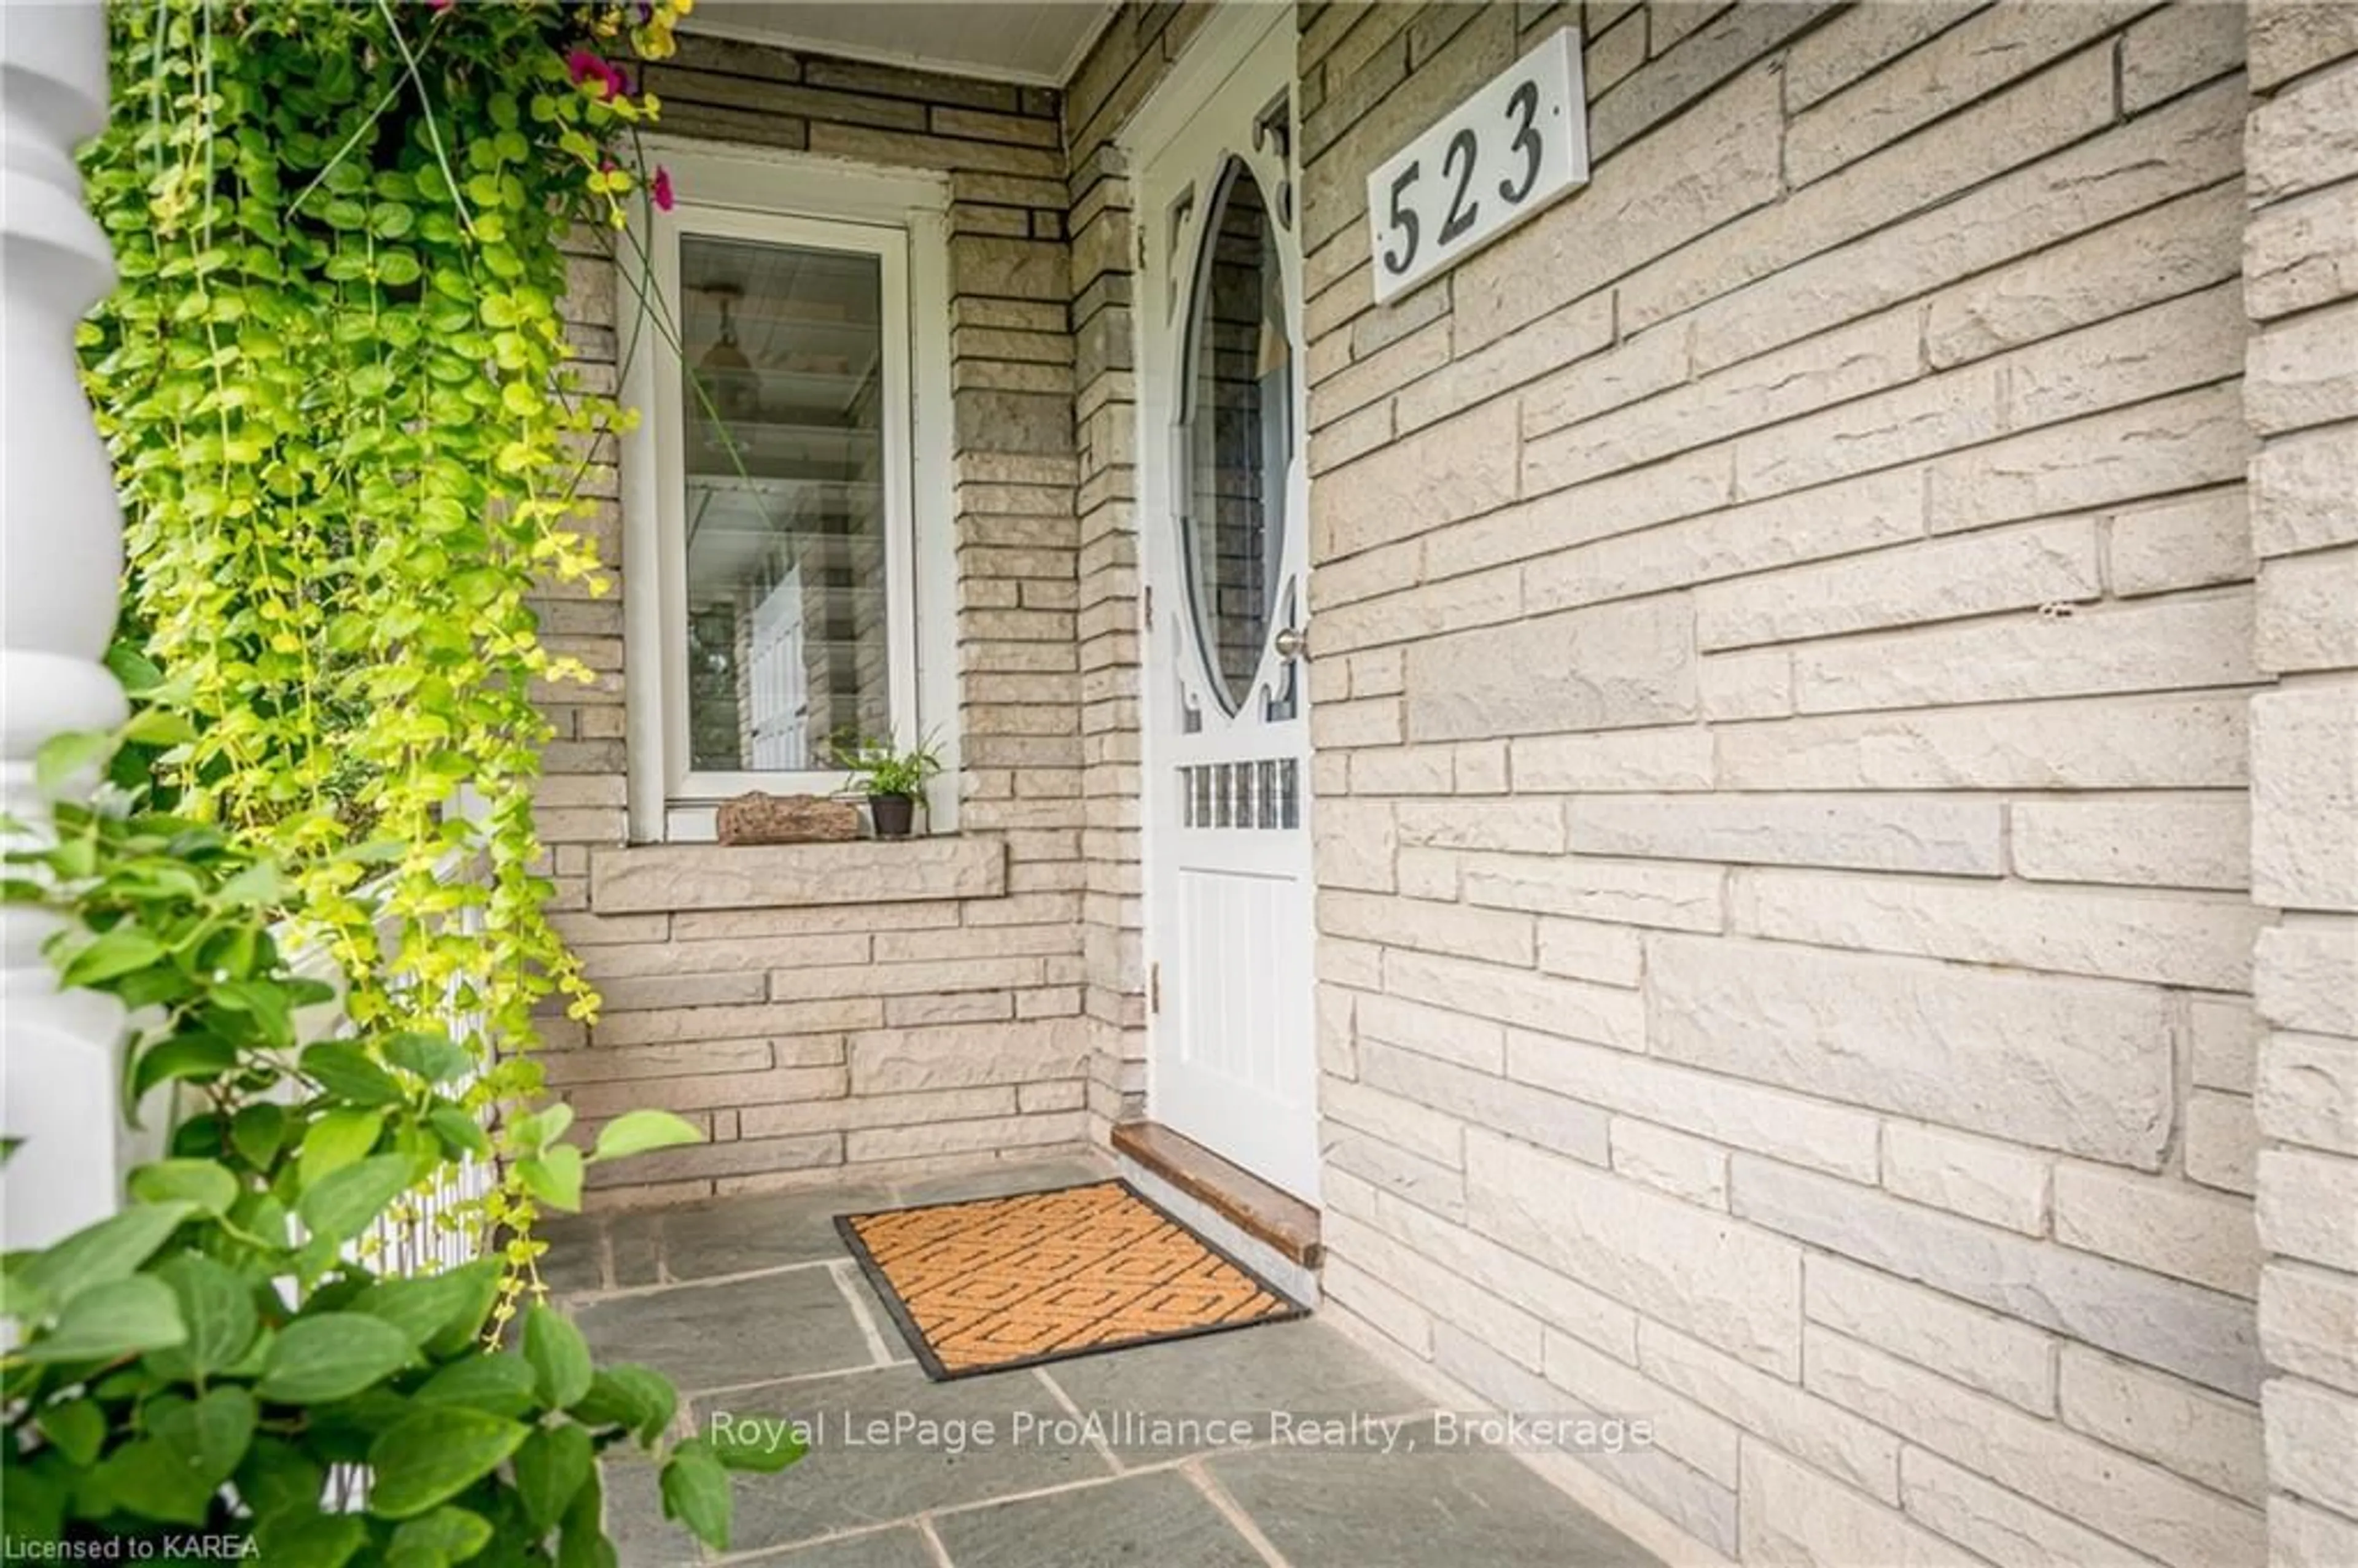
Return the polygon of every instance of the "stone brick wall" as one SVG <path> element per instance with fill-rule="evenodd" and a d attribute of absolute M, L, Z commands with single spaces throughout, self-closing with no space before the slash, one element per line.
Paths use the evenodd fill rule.
<path fill-rule="evenodd" d="M 2249 16 L 2251 80 L 2257 97 L 2248 122 L 2244 298 L 2253 322 L 2244 381 L 2246 411 L 2259 444 L 2250 471 L 2252 535 L 2258 566 L 2256 659 L 2282 683 L 2252 704 L 2253 897 L 2284 916 L 2259 935 L 2255 980 L 2264 1026 L 2254 1094 L 2266 1145 L 2258 1162 L 2258 1227 L 2266 1253 L 2258 1329 L 2271 1376 L 2265 1389 L 2271 1562 L 2297 1568 L 2358 1562 L 2358 7 L 2262 0 Z"/>
<path fill-rule="evenodd" d="M 980 894 L 942 876 L 925 845 L 882 849 L 819 881 L 872 891 L 882 902 L 849 904 L 781 892 L 715 907 L 698 893 L 732 877 L 728 849 L 625 849 L 624 729 L 620 514 L 611 467 L 600 470 L 597 535 L 621 594 L 552 597 L 543 607 L 549 639 L 599 671 L 598 687 L 544 693 L 556 730 L 539 803 L 565 925 L 606 1003 L 594 1028 L 547 1020 L 549 1076 L 588 1120 L 650 1104 L 677 1109 L 706 1125 L 711 1142 L 633 1162 L 602 1202 L 664 1201 L 801 1180 L 866 1162 L 1031 1152 L 1083 1140 L 1093 1027 L 1085 1021 L 1082 903 L 1090 891 L 1080 662 L 1074 339 L 1068 326 L 1067 172 L 1056 92 L 685 38 L 676 60 L 648 71 L 667 134 L 944 172 L 948 176 L 962 837 L 1003 842 L 1003 876 Z M 616 289 L 611 264 L 586 256 L 576 270 L 571 311 L 585 355 L 612 365 Z M 600 887 L 639 889 L 621 911 Z M 670 908 L 645 889 L 678 889 Z"/>
<path fill-rule="evenodd" d="M 2254 276 L 2253 413 L 2267 440 L 2246 514 L 2244 8 L 2233 5 L 1591 4 L 1301 8 L 1303 220 L 1310 300 L 1316 767 L 1327 1303 L 1474 1396 L 1525 1411 L 1586 1408 L 1652 1419 L 1654 1449 L 1568 1460 L 1566 1473 L 1656 1538 L 1775 1563 L 2257 1563 L 2266 1556 L 2255 1159 L 2275 1249 L 2269 1433 L 2315 1456 L 2351 1452 L 2351 1295 L 2348 953 L 2351 539 L 2349 326 L 2348 201 L 2297 136 L 2348 162 L 2353 66 L 2286 68 L 2254 121 L 2252 187 L 2282 265 Z M 1412 295 L 1371 306 L 1364 199 L 1368 169 L 1548 30 L 1585 27 L 1595 176 L 1587 189 Z M 2276 1485 L 2346 1513 L 2349 1473 L 2285 1479 Z M 2256 1052 L 2252 952 L 2262 929 L 2272 1044 Z M 2345 8 L 2321 7 L 2296 31 L 2348 48 Z"/>
<path fill-rule="evenodd" d="M 1112 1122 L 1142 1115 L 1144 1108 L 1147 985 L 1141 945 L 1143 892 L 1140 869 L 1140 557 L 1135 510 L 1137 423 L 1131 293 L 1136 257 L 1130 183 L 1115 135 L 1155 87 L 1203 18 L 1203 8 L 1130 3 L 1113 17 L 1076 70 L 1063 97 L 1072 239 L 1071 319 L 1076 357 L 1079 607 L 1077 625 L 1085 806 L 1084 998 L 1096 1039 L 1088 1100 L 1093 1132 L 1102 1140 Z"/>
<path fill-rule="evenodd" d="M 1297 6 L 1311 412 L 1315 768 L 1327 1306 L 1474 1400 L 1648 1417 L 1655 1448 L 1565 1458 L 1570 1484 L 1660 1545 L 1768 1562 L 2346 1564 L 2358 1560 L 2358 10 L 2334 3 L 1584 3 Z M 550 1021 L 549 1075 L 588 1119 L 650 1103 L 703 1119 L 713 1142 L 636 1163 L 603 1202 L 648 1202 L 821 1178 L 865 1162 L 1027 1153 L 1091 1137 L 1144 1108 L 1131 222 L 1119 132 L 1196 32 L 1205 6 L 1126 5 L 1061 94 L 695 39 L 653 77 L 669 132 L 946 172 L 951 188 L 962 837 L 749 860 L 713 848 L 626 849 L 620 596 L 550 595 L 544 630 L 599 680 L 543 694 L 557 730 L 539 811 L 566 924 L 608 1001 L 594 1029 Z M 1595 180 L 1529 226 L 1380 310 L 1370 303 L 1367 170 L 1550 29 L 1585 33 Z M 585 253 L 570 299 L 585 362 L 613 374 L 612 268 Z M 622 522 L 609 450 L 592 532 L 618 576 Z"/>

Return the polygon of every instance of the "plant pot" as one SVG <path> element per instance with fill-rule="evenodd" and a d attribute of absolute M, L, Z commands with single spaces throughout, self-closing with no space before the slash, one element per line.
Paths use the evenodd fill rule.
<path fill-rule="evenodd" d="M 912 796 L 899 795 L 870 795 L 868 802 L 876 837 L 880 838 L 906 838 L 912 836 L 915 802 Z"/>

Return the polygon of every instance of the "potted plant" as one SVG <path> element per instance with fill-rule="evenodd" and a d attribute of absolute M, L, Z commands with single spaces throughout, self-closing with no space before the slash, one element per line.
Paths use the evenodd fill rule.
<path fill-rule="evenodd" d="M 851 774 L 848 788 L 865 794 L 876 836 L 880 838 L 905 838 L 912 835 L 915 806 L 928 782 L 943 769 L 936 750 L 929 739 L 922 739 L 911 751 L 898 751 L 889 738 L 860 736 L 835 742 L 834 761 Z"/>

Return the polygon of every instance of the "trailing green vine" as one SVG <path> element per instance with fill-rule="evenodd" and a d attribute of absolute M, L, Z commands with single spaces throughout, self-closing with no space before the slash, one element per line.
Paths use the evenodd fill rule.
<path fill-rule="evenodd" d="M 628 415 L 573 361 L 560 308 L 575 224 L 620 225 L 633 193 L 669 203 L 667 178 L 643 182 L 609 148 L 658 108 L 616 60 L 665 56 L 686 0 L 640 5 L 549 0 L 458 5 L 448 0 L 120 0 L 112 7 L 114 124 L 84 158 L 91 202 L 116 250 L 122 285 L 84 330 L 84 368 L 125 500 L 133 638 L 166 676 L 157 697 L 189 723 L 153 761 L 180 815 L 213 824 L 287 867 L 286 910 L 315 930 L 350 981 L 352 1021 L 369 1035 L 471 1019 L 475 1103 L 531 1101 L 541 1080 L 524 1046 L 544 1004 L 591 1017 L 597 1000 L 544 911 L 555 888 L 532 817 L 532 790 L 551 730 L 535 697 L 590 672 L 542 641 L 529 598 L 554 585 L 602 593 L 596 550 L 579 530 Z M 537 1195 L 568 1198 L 568 1174 L 521 1161 L 482 1219 L 523 1232 Z"/>

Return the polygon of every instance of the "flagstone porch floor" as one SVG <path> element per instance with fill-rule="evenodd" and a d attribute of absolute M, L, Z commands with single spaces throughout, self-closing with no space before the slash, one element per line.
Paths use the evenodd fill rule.
<path fill-rule="evenodd" d="M 604 1359 L 651 1363 L 681 1387 L 685 1417 L 699 1424 L 799 1420 L 817 1437 L 807 1457 L 777 1476 L 737 1478 L 733 1549 L 726 1559 L 804 1568 L 1486 1568 L 1491 1564 L 1651 1568 L 1657 1562 L 1504 1451 L 1435 1440 L 1434 1406 L 1316 1317 L 946 1383 L 927 1381 L 830 1224 L 842 1212 L 1055 1186 L 1109 1174 L 1107 1166 L 1067 1160 L 890 1185 L 865 1184 L 732 1198 L 690 1208 L 570 1220 L 553 1226 L 543 1275 Z M 663 1521 L 651 1469 L 621 1462 L 608 1475 L 608 1522 L 630 1567 L 701 1562 L 679 1530 Z M 1346 1438 L 1339 1447 L 1303 1442 L 1312 1432 Z"/>

